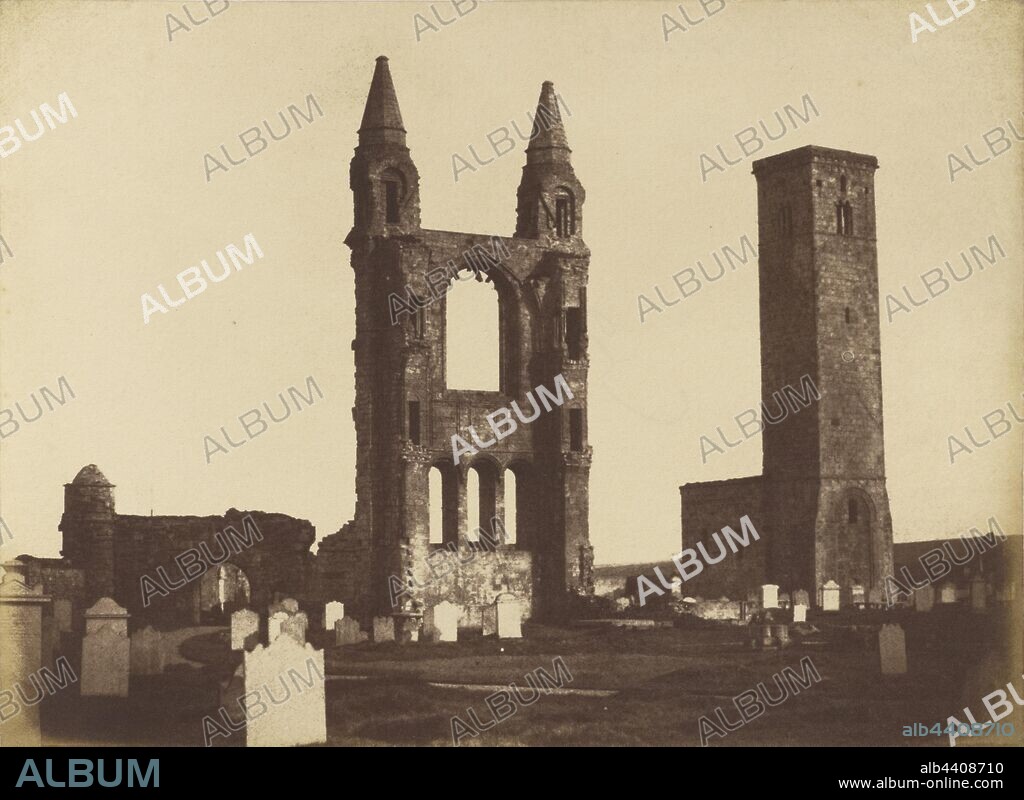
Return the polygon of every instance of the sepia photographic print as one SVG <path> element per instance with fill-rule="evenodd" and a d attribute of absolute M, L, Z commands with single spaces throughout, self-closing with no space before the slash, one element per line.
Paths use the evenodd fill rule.
<path fill-rule="evenodd" d="M 203 0 L 0 0 L 0 784 L 6 797 L 76 788 L 186 792 L 199 774 L 219 791 L 296 791 L 300 777 L 343 764 L 325 748 L 611 748 L 639 760 L 639 748 L 684 748 L 740 790 L 762 788 L 785 771 L 810 791 L 1019 788 L 1024 725 L 1024 212 L 1024 3 L 1014 0 L 435 0 L 428 2 Z"/>

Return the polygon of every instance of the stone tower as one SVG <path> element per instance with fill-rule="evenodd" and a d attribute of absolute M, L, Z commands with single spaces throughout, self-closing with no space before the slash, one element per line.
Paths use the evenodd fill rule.
<path fill-rule="evenodd" d="M 571 596 L 592 592 L 588 516 L 587 371 L 586 292 L 589 252 L 582 240 L 583 190 L 571 167 L 570 152 L 551 83 L 543 85 L 519 192 L 514 237 L 427 230 L 420 228 L 419 177 L 406 143 L 406 134 L 386 57 L 377 60 L 350 171 L 355 223 L 346 239 L 355 275 L 356 333 L 355 341 L 356 509 L 354 521 L 321 549 L 335 554 L 336 596 L 361 617 L 416 610 L 446 599 L 471 609 L 492 602 L 497 594 L 508 591 L 523 599 L 528 613 L 559 613 Z M 446 296 L 474 278 L 492 288 L 499 319 L 499 390 L 485 391 L 449 388 L 446 376 Z M 554 394 L 559 374 L 568 388 L 563 400 L 500 440 L 490 435 L 487 416 L 513 405 L 531 415 L 530 395 L 541 384 Z M 493 444 L 454 464 L 451 438 L 471 426 Z M 516 523 L 507 543 L 489 549 L 480 545 L 478 529 L 494 537 L 507 527 L 505 494 L 514 485 Z M 467 484 L 470 469 L 479 488 L 479 519 L 468 519 Z M 442 523 L 431 530 L 430 481 L 439 486 Z M 410 304 L 394 314 L 396 299 Z M 395 576 L 403 589 L 396 598 Z"/>
<path fill-rule="evenodd" d="M 760 309 L 762 380 L 764 505 L 772 533 L 767 554 L 768 578 L 783 585 L 820 587 L 829 580 L 838 581 L 848 600 L 851 585 L 882 588 L 884 577 L 892 572 L 892 527 L 885 480 L 880 357 L 878 275 L 873 175 L 879 164 L 874 157 L 810 145 L 753 163 L 758 189 Z M 769 422 L 782 416 L 778 393 L 795 386 L 810 405 L 791 402 L 791 411 L 775 425 Z M 811 382 L 821 397 L 814 403 Z"/>
<path fill-rule="evenodd" d="M 82 468 L 70 484 L 65 484 L 65 505 L 59 528 L 63 535 L 62 555 L 70 560 L 74 566 L 84 568 L 86 577 L 86 602 L 92 603 L 100 597 L 115 597 L 114 540 L 115 514 L 113 487 L 96 465 L 91 464 Z"/>

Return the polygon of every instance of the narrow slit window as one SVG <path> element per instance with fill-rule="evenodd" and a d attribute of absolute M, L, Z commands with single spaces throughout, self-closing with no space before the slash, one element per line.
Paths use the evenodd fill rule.
<path fill-rule="evenodd" d="M 556 201 L 556 235 L 561 238 L 565 238 L 571 235 L 570 203 L 568 198 L 558 198 Z"/>
<path fill-rule="evenodd" d="M 408 433 L 409 439 L 413 444 L 417 445 L 421 444 L 420 407 L 420 401 L 408 401 Z"/>
<path fill-rule="evenodd" d="M 582 318 L 581 309 L 577 307 L 570 307 L 566 309 L 566 341 L 568 358 L 572 360 L 578 360 L 582 358 L 583 350 L 583 341 Z"/>
<path fill-rule="evenodd" d="M 857 523 L 859 518 L 859 512 L 857 500 L 851 497 L 848 501 L 848 522 L 852 524 Z"/>
<path fill-rule="evenodd" d="M 582 410 L 578 409 L 569 409 L 570 436 L 570 449 L 574 452 L 581 452 L 583 449 L 583 421 Z"/>
<path fill-rule="evenodd" d="M 399 185 L 397 181 L 385 181 L 386 219 L 386 223 L 397 223 L 400 221 L 399 210 Z"/>

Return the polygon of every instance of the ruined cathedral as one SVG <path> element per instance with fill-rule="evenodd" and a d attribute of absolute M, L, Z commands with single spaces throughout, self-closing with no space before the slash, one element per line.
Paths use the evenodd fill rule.
<path fill-rule="evenodd" d="M 687 593 L 742 598 L 761 584 L 774 583 L 787 592 L 806 590 L 813 599 L 829 581 L 839 584 L 843 605 L 849 604 L 856 591 L 880 590 L 893 569 L 893 538 L 884 464 L 874 173 L 879 165 L 874 157 L 811 145 L 753 162 L 758 198 L 763 475 L 682 485 L 681 490 L 683 547 L 708 554 L 708 565 L 687 587 Z M 730 553 L 713 542 L 713 533 L 747 515 L 761 536 L 755 544 Z M 785 387 L 799 387 L 804 401 L 788 408 Z"/>
<path fill-rule="evenodd" d="M 575 174 L 552 83 L 543 84 L 518 192 L 515 234 L 511 237 L 423 229 L 420 223 L 419 175 L 406 143 L 406 133 L 386 57 L 378 57 L 350 169 L 355 221 L 345 241 L 352 251 L 356 298 L 355 374 L 356 400 L 353 412 L 357 434 L 356 518 L 343 531 L 323 541 L 319 558 L 329 559 L 325 583 L 362 616 L 413 612 L 447 599 L 473 612 L 507 592 L 521 599 L 527 616 L 561 615 L 576 597 L 593 592 L 592 555 L 588 532 L 588 490 L 591 449 L 587 442 L 587 284 L 589 252 L 583 240 L 582 213 L 585 193 Z M 450 388 L 447 376 L 446 299 L 466 279 L 487 282 L 498 313 L 499 383 L 497 392 Z M 452 461 L 452 437 L 470 428 L 486 430 L 488 416 L 512 404 L 530 410 L 530 393 L 539 385 L 553 389 L 557 380 L 569 389 L 562 402 L 472 457 Z M 395 297 L 438 298 L 395 315 L 392 303 Z M 465 254 L 488 252 L 486 259 L 467 258 Z M 490 261 L 491 269 L 477 269 L 479 261 Z"/>

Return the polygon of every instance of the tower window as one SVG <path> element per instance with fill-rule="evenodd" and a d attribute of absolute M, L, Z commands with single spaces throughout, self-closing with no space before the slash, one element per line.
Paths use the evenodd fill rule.
<path fill-rule="evenodd" d="M 583 423 L 582 410 L 578 409 L 569 409 L 570 436 L 570 449 L 574 452 L 581 452 L 583 449 Z"/>
<path fill-rule="evenodd" d="M 836 204 L 836 232 L 840 235 L 845 236 L 849 236 L 853 235 L 853 225 L 852 208 L 849 202 L 845 201 Z"/>
<path fill-rule="evenodd" d="M 841 194 L 846 194 L 847 190 L 847 179 L 844 174 L 840 179 L 840 190 Z"/>
<path fill-rule="evenodd" d="M 574 200 L 572 195 L 567 189 L 561 189 L 555 198 L 555 235 L 560 238 L 566 238 L 575 234 L 575 217 Z"/>
<path fill-rule="evenodd" d="M 385 221 L 388 223 L 397 223 L 400 221 L 399 208 L 399 201 L 400 187 L 398 181 L 384 180 L 385 191 L 386 209 Z"/>
<path fill-rule="evenodd" d="M 583 350 L 583 340 L 582 317 L 581 309 L 577 307 L 570 307 L 565 309 L 566 319 L 566 342 L 568 358 L 572 360 L 578 360 L 582 358 Z"/>
<path fill-rule="evenodd" d="M 849 324 L 853 322 L 853 313 L 850 307 L 846 306 L 844 311 L 845 317 L 845 322 Z"/>
<path fill-rule="evenodd" d="M 561 198 L 556 201 L 556 236 L 563 238 L 570 236 L 569 229 L 570 225 L 569 214 L 569 200 Z"/>
<path fill-rule="evenodd" d="M 425 332 L 425 308 L 420 307 L 417 308 L 413 318 L 414 333 L 417 339 L 423 339 Z"/>
<path fill-rule="evenodd" d="M 420 401 L 408 401 L 408 433 L 409 439 L 413 444 L 417 445 L 421 444 L 420 415 Z"/>
<path fill-rule="evenodd" d="M 853 524 L 857 523 L 859 518 L 859 510 L 857 500 L 852 497 L 848 499 L 848 523 Z"/>

